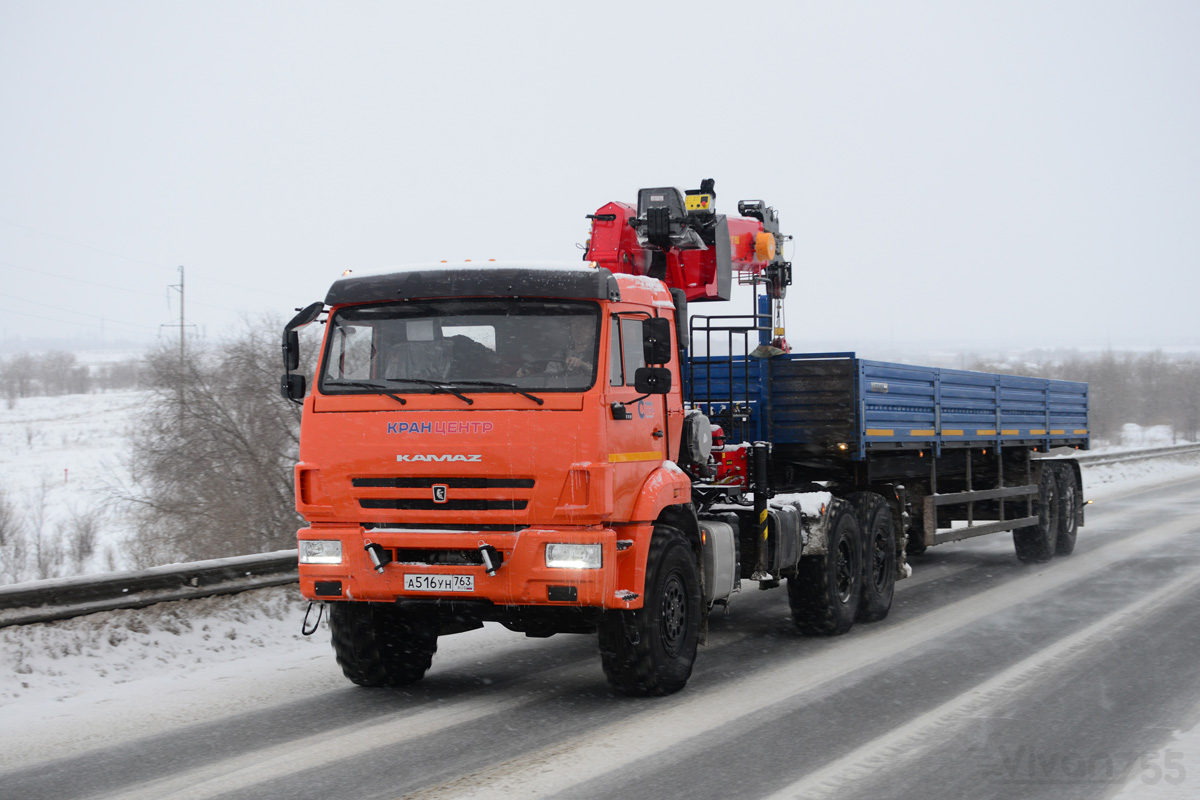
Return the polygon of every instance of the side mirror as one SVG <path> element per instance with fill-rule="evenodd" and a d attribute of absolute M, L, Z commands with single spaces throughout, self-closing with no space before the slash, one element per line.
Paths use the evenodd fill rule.
<path fill-rule="evenodd" d="M 281 377 L 281 394 L 283 398 L 299 404 L 303 402 L 306 391 L 306 379 L 304 375 L 287 373 Z"/>
<path fill-rule="evenodd" d="M 300 359 L 299 342 L 299 333 L 295 330 L 285 330 L 283 337 L 283 352 L 284 366 L 286 371 L 290 372 L 298 368 Z"/>
<path fill-rule="evenodd" d="M 296 329 L 306 326 L 316 319 L 324 309 L 323 302 L 318 301 L 300 310 L 288 323 L 284 329 L 282 344 L 285 370 L 290 372 L 299 366 L 299 339 Z"/>
<path fill-rule="evenodd" d="M 285 327 L 285 330 L 290 331 L 304 326 L 315 320 L 322 312 L 324 308 L 323 302 L 315 302 L 300 310 Z"/>
<path fill-rule="evenodd" d="M 672 374 L 669 368 L 661 367 L 641 367 L 636 370 L 634 377 L 636 391 L 644 395 L 667 394 L 672 388 Z"/>
<path fill-rule="evenodd" d="M 647 364 L 665 364 L 670 362 L 673 343 L 670 334 L 670 321 L 666 318 L 651 318 L 643 321 L 643 341 L 644 359 Z"/>

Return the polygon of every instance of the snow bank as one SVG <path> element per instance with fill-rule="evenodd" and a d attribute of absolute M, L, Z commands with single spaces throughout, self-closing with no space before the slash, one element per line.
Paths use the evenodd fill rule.
<path fill-rule="evenodd" d="M 1084 497 L 1088 500 L 1096 500 L 1124 492 L 1192 477 L 1200 474 L 1200 454 L 1170 458 L 1157 458 L 1144 461 L 1122 462 L 1092 467 L 1083 466 Z"/>
<path fill-rule="evenodd" d="M 105 612 L 52 623 L 0 628 L 0 708 L 19 698 L 62 700 L 93 687 L 125 683 L 167 673 L 184 674 L 198 666 L 247 658 L 265 652 L 305 651 L 317 644 L 323 652 L 329 649 L 327 630 L 310 638 L 301 636 L 300 627 L 307 603 L 294 586 L 282 586 L 219 597 L 164 603 L 142 609 Z"/>

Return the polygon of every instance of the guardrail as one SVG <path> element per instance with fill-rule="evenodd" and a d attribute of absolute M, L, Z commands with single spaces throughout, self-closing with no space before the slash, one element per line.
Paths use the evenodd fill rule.
<path fill-rule="evenodd" d="M 0 627 L 58 620 L 109 610 L 139 608 L 163 602 L 234 593 L 297 582 L 297 551 L 293 549 L 261 554 L 241 556 L 157 567 L 145 570 L 35 581 L 0 587 Z"/>
<path fill-rule="evenodd" d="M 0 627 L 58 620 L 109 610 L 139 608 L 163 602 L 234 593 L 297 582 L 297 552 L 293 549 L 266 553 L 159 567 L 141 571 L 36 581 L 0 587 Z M 1049 457 L 1075 458 L 1086 466 L 1092 466 L 1200 453 L 1200 444 L 1186 444 L 1109 453 L 1093 453 L 1070 451 L 1060 456 L 1052 453 Z"/>
<path fill-rule="evenodd" d="M 1195 453 L 1200 454 L 1200 444 L 1184 444 L 1117 452 L 1103 453 L 1079 453 L 1072 456 L 1082 464 L 1090 466 L 1096 466 L 1114 463 L 1139 461 L 1165 457 L 1184 455 Z"/>

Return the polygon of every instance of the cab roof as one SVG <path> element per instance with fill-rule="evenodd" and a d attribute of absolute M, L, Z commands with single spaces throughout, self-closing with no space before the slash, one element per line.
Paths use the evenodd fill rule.
<path fill-rule="evenodd" d="M 457 263 L 415 264 L 378 272 L 348 275 L 333 283 L 324 301 L 328 306 L 413 298 L 519 296 L 620 301 L 621 293 L 616 277 L 608 270 L 588 263 L 488 262 L 461 262 Z"/>

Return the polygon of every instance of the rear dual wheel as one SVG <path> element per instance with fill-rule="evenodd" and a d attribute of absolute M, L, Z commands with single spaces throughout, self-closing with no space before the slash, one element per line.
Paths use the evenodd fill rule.
<path fill-rule="evenodd" d="M 873 492 L 857 492 L 849 498 L 855 509 L 856 518 L 863 534 L 863 564 L 864 570 L 860 602 L 855 619 L 860 622 L 872 622 L 884 619 L 889 612 L 894 593 L 897 557 L 893 518 L 887 501 L 880 495 Z"/>
<path fill-rule="evenodd" d="M 1074 551 L 1078 530 L 1078 515 L 1081 503 L 1081 494 L 1075 471 L 1072 465 L 1068 463 L 1055 464 L 1058 495 L 1059 523 L 1056 542 L 1056 555 L 1068 556 Z"/>
<path fill-rule="evenodd" d="M 827 554 L 822 556 L 809 556 L 801 558 L 796 577 L 787 580 L 789 603 L 794 623 L 799 631 L 807 635 L 839 635 L 848 631 L 854 623 L 862 600 L 863 587 L 862 536 L 853 505 L 847 502 L 837 502 L 828 512 L 831 516 L 827 523 Z"/>
<path fill-rule="evenodd" d="M 1048 561 L 1054 556 L 1058 542 L 1061 517 L 1059 486 L 1057 471 L 1052 464 L 1041 464 L 1038 483 L 1038 492 L 1034 502 L 1037 518 L 1037 524 L 1014 530 L 1013 537 L 1016 554 L 1019 560 L 1026 563 L 1043 563 Z"/>

